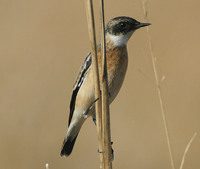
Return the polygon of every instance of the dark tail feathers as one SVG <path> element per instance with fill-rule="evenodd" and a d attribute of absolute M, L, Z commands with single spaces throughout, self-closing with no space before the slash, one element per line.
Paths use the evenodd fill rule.
<path fill-rule="evenodd" d="M 64 140 L 60 155 L 63 156 L 69 156 L 71 153 L 73 149 L 76 139 L 78 135 L 75 135 L 77 136 L 72 139 L 70 139 L 70 138 L 66 140 L 67 139 Z"/>

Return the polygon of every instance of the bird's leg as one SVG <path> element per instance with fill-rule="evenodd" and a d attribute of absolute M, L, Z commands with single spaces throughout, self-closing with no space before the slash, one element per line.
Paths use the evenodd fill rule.
<path fill-rule="evenodd" d="M 112 147 L 113 143 L 111 140 L 111 158 L 113 162 L 114 158 L 114 151 Z M 99 151 L 99 150 L 98 148 L 98 153 L 105 153 L 102 151 L 103 152 Z"/>
<path fill-rule="evenodd" d="M 111 152 L 112 162 L 114 159 L 114 149 L 112 148 L 113 142 L 112 140 L 111 142 Z"/>
<path fill-rule="evenodd" d="M 114 159 L 114 151 L 112 147 L 113 143 L 113 141 L 111 141 L 111 148 L 112 162 Z M 92 118 L 95 125 L 96 127 L 96 115 L 95 112 Z M 88 111 L 90 110 L 93 105 L 99 98 L 97 98 L 91 105 Z M 111 97 L 111 93 L 110 92 L 108 93 L 109 97 Z M 98 148 L 98 153 L 102 153 L 104 152 L 100 152 Z M 101 91 L 100 90 L 100 92 L 101 92 Z"/>
<path fill-rule="evenodd" d="M 113 143 L 113 141 L 111 141 L 111 149 L 112 161 L 114 160 L 114 151 L 112 147 Z M 96 126 L 96 116 L 94 115 L 93 117 L 93 121 Z M 105 153 L 100 151 L 99 150 L 98 148 L 98 153 Z"/>
<path fill-rule="evenodd" d="M 94 116 L 92 118 L 95 125 L 96 127 L 96 115 L 94 113 Z"/>

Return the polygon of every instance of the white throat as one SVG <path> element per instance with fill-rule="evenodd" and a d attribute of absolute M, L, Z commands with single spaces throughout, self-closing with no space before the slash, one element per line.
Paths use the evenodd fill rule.
<path fill-rule="evenodd" d="M 108 37 L 112 43 L 116 46 L 122 46 L 126 45 L 129 39 L 133 32 L 131 32 L 125 35 L 114 35 L 108 34 Z"/>

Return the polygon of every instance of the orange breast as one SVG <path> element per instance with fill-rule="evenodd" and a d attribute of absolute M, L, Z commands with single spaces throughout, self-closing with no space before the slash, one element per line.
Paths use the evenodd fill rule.
<path fill-rule="evenodd" d="M 127 68 L 128 60 L 127 49 L 125 45 L 121 47 L 113 47 L 109 48 L 107 47 L 106 55 L 107 59 L 107 67 L 108 79 L 108 83 L 109 91 L 111 95 L 111 97 L 110 101 L 113 102 L 111 101 L 115 98 L 119 91 L 123 83 Z M 102 71 L 101 56 L 101 52 L 99 47 L 98 50 L 97 54 L 98 58 L 99 69 L 100 77 L 100 81 L 101 79 Z M 106 46 L 112 46 L 110 45 L 106 44 L 108 45 Z"/>

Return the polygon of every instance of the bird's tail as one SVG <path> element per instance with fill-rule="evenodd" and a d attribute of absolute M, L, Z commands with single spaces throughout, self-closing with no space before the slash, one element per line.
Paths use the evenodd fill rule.
<path fill-rule="evenodd" d="M 73 149 L 76 139 L 78 135 L 78 133 L 75 138 L 72 139 L 68 138 L 70 139 L 67 138 L 64 140 L 60 155 L 63 156 L 69 156 L 71 153 Z"/>
<path fill-rule="evenodd" d="M 61 151 L 60 155 L 63 156 L 68 156 L 70 155 L 72 151 L 77 137 L 79 133 L 81 127 L 84 121 L 82 122 L 78 121 L 80 122 L 78 124 L 73 122 L 70 124 L 68 129 L 67 134 L 64 140 Z"/>

